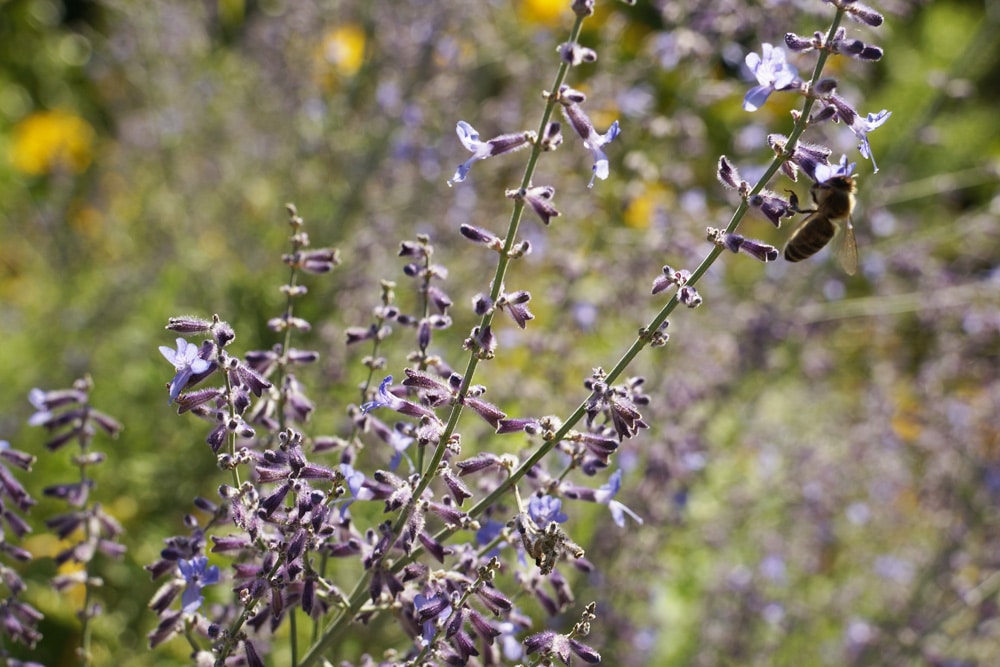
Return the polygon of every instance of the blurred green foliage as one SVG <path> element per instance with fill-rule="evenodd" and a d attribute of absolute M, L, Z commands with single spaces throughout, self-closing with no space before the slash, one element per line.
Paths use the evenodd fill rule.
<path fill-rule="evenodd" d="M 156 618 L 145 606 L 155 587 L 141 567 L 155 559 L 165 536 L 177 533 L 194 495 L 212 496 L 220 480 L 200 422 L 176 417 L 163 389 L 172 373 L 155 349 L 174 340 L 163 328 L 170 315 L 216 313 L 233 324 L 243 350 L 268 348 L 277 340 L 265 325 L 282 308 L 284 201 L 295 201 L 316 245 L 340 245 L 346 261 L 329 280 L 315 280 L 299 314 L 315 324 L 305 343 L 324 356 L 311 378 L 318 432 L 337 432 L 366 372 L 342 342 L 345 327 L 367 324 L 383 278 L 397 280 L 403 306 L 415 302 L 395 257 L 399 241 L 428 232 L 449 272 L 458 326 L 435 341 L 453 359 L 474 319 L 466 306 L 491 276 L 455 232 L 463 221 L 501 231 L 509 211 L 501 193 L 521 172 L 516 157 L 476 165 L 471 182 L 450 190 L 443 184 L 464 154 L 452 131 L 457 120 L 466 119 L 486 136 L 534 127 L 570 13 L 532 13 L 541 3 L 284 2 L 280 0 L 183 2 L 8 0 L 0 3 L 0 350 L 0 436 L 40 457 L 25 483 L 33 493 L 72 474 L 66 456 L 42 452 L 43 434 L 26 427 L 28 389 L 63 387 L 87 372 L 95 379 L 94 404 L 126 424 L 120 439 L 96 444 L 110 455 L 96 493 L 127 530 L 125 560 L 101 563 L 105 609 L 96 637 L 97 664 L 154 665 L 144 641 Z M 997 503 L 1000 498 L 1000 296 L 996 113 L 998 54 L 996 6 L 954 1 L 926 3 L 885 2 L 886 26 L 866 33 L 886 50 L 881 63 L 838 62 L 833 73 L 862 112 L 892 109 L 892 120 L 871 137 L 882 171 L 872 174 L 843 127 L 820 127 L 829 142 L 861 164 L 857 226 L 863 275 L 847 280 L 825 256 L 803 265 L 762 266 L 727 256 L 700 287 L 707 304 L 675 316 L 667 349 L 643 353 L 634 372 L 648 377 L 650 430 L 622 459 L 628 467 L 622 499 L 648 519 L 621 531 L 601 511 L 574 527 L 602 575 L 577 582 L 578 601 L 600 601 L 594 642 L 610 665 L 960 664 L 986 665 L 997 652 Z M 788 132 L 791 99 L 777 98 L 752 117 L 741 110 L 741 56 L 791 29 L 810 35 L 830 12 L 818 1 L 804 17 L 792 8 L 734 4 L 724 17 L 676 3 L 640 3 L 634 8 L 603 6 L 583 38 L 601 57 L 573 74 L 600 129 L 620 117 L 625 133 L 612 149 L 612 177 L 588 193 L 589 159 L 574 136 L 540 167 L 539 181 L 555 183 L 562 216 L 549 229 L 527 222 L 535 253 L 515 268 L 513 289 L 531 288 L 536 319 L 525 334 L 503 329 L 500 358 L 481 372 L 491 398 L 512 414 L 568 414 L 585 396 L 580 384 L 594 365 L 609 367 L 660 303 L 646 295 L 661 265 L 691 266 L 705 253 L 704 227 L 724 225 L 736 202 L 714 179 L 720 153 L 750 169 L 767 161 L 766 132 Z M 73 664 L 76 600 L 59 598 L 43 586 L 54 567 L 44 557 L 26 568 L 46 639 L 35 658 L 50 666 Z M 751 218 L 742 231 L 778 245 L 787 232 Z M 179 640 L 156 652 L 156 664 L 185 664 L 187 646 Z M 355 640 L 358 650 L 379 650 L 379 626 Z M 406 331 L 389 354 L 393 369 L 405 366 Z M 40 526 L 28 544 L 40 555 L 53 547 Z M 31 514 L 42 518 L 56 509 L 44 499 Z"/>

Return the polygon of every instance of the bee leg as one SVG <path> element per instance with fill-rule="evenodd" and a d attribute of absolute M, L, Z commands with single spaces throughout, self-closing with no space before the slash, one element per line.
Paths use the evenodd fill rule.
<path fill-rule="evenodd" d="M 816 209 L 810 209 L 808 210 L 799 208 L 799 200 L 797 194 L 793 191 L 789 189 L 784 190 L 789 194 L 789 203 L 790 209 L 796 213 L 814 213 Z"/>

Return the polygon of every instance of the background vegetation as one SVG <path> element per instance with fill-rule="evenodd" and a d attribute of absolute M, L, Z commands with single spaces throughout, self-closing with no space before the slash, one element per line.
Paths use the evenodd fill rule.
<path fill-rule="evenodd" d="M 0 333 L 0 437 L 41 458 L 24 482 L 31 492 L 72 474 L 66 457 L 43 453 L 44 433 L 26 426 L 31 387 L 57 388 L 89 372 L 95 382 L 92 403 L 125 423 L 121 438 L 97 443 L 114 463 L 102 470 L 96 495 L 126 529 L 124 561 L 101 561 L 105 609 L 95 637 L 98 664 L 153 665 L 144 640 L 156 617 L 145 607 L 155 587 L 142 567 L 156 559 L 164 536 L 176 534 L 195 494 L 211 497 L 221 480 L 199 422 L 177 417 L 163 390 L 173 373 L 156 350 L 175 338 L 162 329 L 169 315 L 217 313 L 235 326 L 243 350 L 268 348 L 276 341 L 265 322 L 281 310 L 287 200 L 295 202 L 316 245 L 338 245 L 345 262 L 300 305 L 323 357 L 312 381 L 316 432 L 337 432 L 366 372 L 344 341 L 345 327 L 368 324 L 381 279 L 402 280 L 397 242 L 426 232 L 447 267 L 457 326 L 435 344 L 453 352 L 476 320 L 467 306 L 492 275 L 456 232 L 462 222 L 502 231 L 520 162 L 501 156 L 475 168 L 469 181 L 449 190 L 444 183 L 467 154 L 453 135 L 457 119 L 470 121 L 485 137 L 532 128 L 572 16 L 563 2 L 284 2 L 280 0 L 189 2 L 7 0 L 0 3 Z M 649 430 L 617 460 L 626 470 L 622 500 L 646 519 L 621 530 L 601 511 L 572 529 L 599 571 L 574 583 L 579 602 L 599 601 L 592 644 L 616 665 L 831 664 L 986 665 L 1000 653 L 1000 420 L 1000 224 L 998 101 L 1000 8 L 993 2 L 885 0 L 886 24 L 870 39 L 886 50 L 879 64 L 840 63 L 834 74 L 862 112 L 891 109 L 893 118 L 871 138 L 881 171 L 873 175 L 843 127 L 829 127 L 828 142 L 859 161 L 860 191 L 855 220 L 861 257 L 859 276 L 845 277 L 827 253 L 803 264 L 762 265 L 729 255 L 698 286 L 706 304 L 673 316 L 667 348 L 643 352 L 632 372 L 647 377 Z M 662 302 L 648 291 L 662 264 L 689 268 L 705 253 L 704 227 L 724 225 L 737 201 L 714 180 L 719 154 L 736 159 L 745 175 L 768 160 L 765 133 L 788 131 L 791 99 L 775 98 L 754 115 L 741 110 L 743 56 L 789 31 L 811 34 L 830 12 L 824 3 L 640 2 L 633 8 L 602 2 L 583 39 L 601 58 L 574 71 L 599 129 L 619 118 L 624 134 L 610 148 L 612 177 L 588 192 L 590 160 L 574 137 L 540 164 L 539 183 L 554 182 L 562 214 L 549 229 L 527 221 L 535 252 L 515 269 L 516 289 L 531 288 L 536 319 L 524 333 L 501 329 L 501 353 L 479 379 L 509 414 L 566 414 L 586 396 L 581 383 L 594 366 L 609 366 Z M 26 568 L 33 603 L 46 614 L 37 660 L 51 666 L 72 664 L 78 602 L 46 588 L 57 541 L 38 526 L 26 545 L 38 558 Z M 780 246 L 789 231 L 752 218 L 740 231 Z M 156 664 L 185 664 L 187 645 L 179 639 L 156 652 Z M 359 651 L 386 647 L 374 631 L 352 639 Z M 402 370 L 407 341 L 387 349 L 391 370 Z M 31 512 L 36 521 L 55 510 L 45 499 Z"/>

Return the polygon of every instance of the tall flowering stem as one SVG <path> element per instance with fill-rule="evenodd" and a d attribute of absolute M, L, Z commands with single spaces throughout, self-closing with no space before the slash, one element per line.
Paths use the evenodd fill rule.
<path fill-rule="evenodd" d="M 392 528 L 393 534 L 399 535 L 407 523 L 417 503 L 434 478 L 433 472 L 437 470 L 446 453 L 446 445 L 455 433 L 462 413 L 463 398 L 467 396 L 481 358 L 475 348 L 470 355 L 458 394 L 458 399 L 453 403 L 437 447 L 417 485 L 412 492 L 410 500 L 400 513 Z M 302 659 L 301 666 L 306 667 L 315 663 L 320 657 L 348 628 L 368 597 L 368 589 L 371 578 L 380 565 L 381 561 L 365 571 L 349 597 L 349 604 Z M 515 197 L 507 230 L 491 287 L 490 298 L 495 303 L 500 297 L 518 230 L 525 208 L 525 199 Z M 539 123 L 537 136 L 544 136 L 558 102 L 558 92 L 563 85 L 572 64 L 563 58 L 554 80 Z M 530 154 L 521 181 L 521 189 L 526 190 L 531 184 L 538 160 L 544 149 L 540 141 L 532 143 Z M 476 506 L 480 513 L 508 490 L 530 467 L 526 464 L 519 469 L 517 477 L 513 477 Z M 585 16 L 578 13 L 568 41 L 575 43 L 579 37 Z M 491 310 L 482 317 L 479 331 L 486 331 L 491 326 L 495 310 Z M 536 453 L 531 460 L 536 461 L 543 457 L 557 441 L 547 443 L 541 454 Z M 412 556 L 396 561 L 392 570 L 398 570 L 402 562 L 411 560 Z M 574 414 L 576 422 L 584 415 L 582 405 Z M 420 550 L 418 545 L 413 552 Z"/>
<path fill-rule="evenodd" d="M 44 427 L 50 434 L 45 447 L 53 452 L 72 442 L 76 442 L 79 452 L 72 460 L 79 469 L 79 481 L 47 486 L 42 494 L 66 502 L 68 511 L 48 519 L 45 524 L 57 536 L 70 544 L 55 556 L 56 565 L 74 564 L 79 566 L 79 571 L 54 577 L 52 583 L 55 589 L 61 591 L 80 585 L 84 587 L 83 608 L 79 611 L 81 644 L 78 650 L 81 665 L 93 664 L 91 645 L 93 626 L 91 620 L 100 614 L 102 606 L 95 601 L 95 588 L 103 585 L 101 578 L 93 574 L 93 560 L 98 552 L 120 559 L 126 548 L 117 541 L 123 530 L 117 520 L 103 510 L 101 504 L 91 500 L 90 493 L 96 482 L 90 471 L 90 467 L 104 463 L 106 454 L 90 449 L 95 435 L 100 432 L 116 438 L 122 429 L 121 424 L 110 416 L 93 408 L 90 403 L 91 379 L 86 377 L 76 381 L 70 389 L 50 391 L 32 390 L 28 398 L 36 410 L 28 422 L 32 425 Z"/>

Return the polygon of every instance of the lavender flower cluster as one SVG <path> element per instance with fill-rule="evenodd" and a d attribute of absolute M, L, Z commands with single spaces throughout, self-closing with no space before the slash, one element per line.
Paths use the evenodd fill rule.
<path fill-rule="evenodd" d="M 466 182 L 474 163 L 520 150 L 530 151 L 521 184 L 504 192 L 514 210 L 504 235 L 465 222 L 459 233 L 495 262 L 495 275 L 470 308 L 478 322 L 464 338 L 460 370 L 434 352 L 435 335 L 454 327 L 453 301 L 442 284 L 448 269 L 434 262 L 435 247 L 425 234 L 401 243 L 402 273 L 420 302 L 413 313 L 396 304 L 397 283 L 385 280 L 370 322 L 346 329 L 346 344 L 370 348 L 362 360 L 367 375 L 340 434 L 310 433 L 315 404 L 299 368 L 317 362 L 320 352 L 293 346 L 313 328 L 294 308 L 308 293 L 303 276 L 329 274 L 341 261 L 336 249 L 315 249 L 294 206 L 289 205 L 290 249 L 281 259 L 290 272 L 284 311 L 267 322 L 279 341 L 271 349 L 234 352 L 238 332 L 220 317 L 176 316 L 167 321 L 176 344 L 158 348 L 175 373 L 166 383 L 167 403 L 207 422 L 206 444 L 225 478 L 215 499 L 197 498 L 180 534 L 169 538 L 148 571 L 161 586 L 149 604 L 159 618 L 148 639 L 151 648 L 183 634 L 198 665 L 263 665 L 284 625 L 297 637 L 300 623 L 311 625 L 311 645 L 302 655 L 292 643 L 292 664 L 312 665 L 337 654 L 338 642 L 378 616 L 394 615 L 408 642 L 382 664 L 497 664 L 533 660 L 535 664 L 601 662 L 599 650 L 584 641 L 598 617 L 596 602 L 577 609 L 569 571 L 593 571 L 575 537 L 569 510 L 574 501 L 605 505 L 617 527 L 644 523 L 639 513 L 617 500 L 625 471 L 614 462 L 621 445 L 649 427 L 641 411 L 650 401 L 641 378 L 624 374 L 642 348 L 666 344 L 668 316 L 678 304 L 694 308 L 704 302 L 694 285 L 724 249 L 770 263 L 779 257 L 777 248 L 736 233 L 742 216 L 753 207 L 775 224 L 799 211 L 797 203 L 765 188 L 779 170 L 794 181 L 800 171 L 819 184 L 852 173 L 846 157 L 831 165 L 831 149 L 798 140 L 804 132 L 823 122 L 843 123 L 858 139 L 861 156 L 874 162 L 868 135 L 890 117 L 888 110 L 862 117 L 822 73 L 827 57 L 841 55 L 869 62 L 881 58 L 882 49 L 848 37 L 842 17 L 878 27 L 883 17 L 857 1 L 835 0 L 833 26 L 810 37 L 786 34 L 785 45 L 795 53 L 817 53 L 814 75 L 803 81 L 781 48 L 766 44 L 745 59 L 757 82 L 743 100 L 743 109 L 755 112 L 775 93 L 795 93 L 805 100 L 788 135 L 771 134 L 772 167 L 752 186 L 725 155 L 719 161 L 718 178 L 743 200 L 727 229 L 709 228 L 710 251 L 696 270 L 665 268 L 653 283 L 652 294 L 677 290 L 610 370 L 598 367 L 584 380 L 581 404 L 568 415 L 507 415 L 476 381 L 476 369 L 500 356 L 497 313 L 502 310 L 519 330 L 532 322 L 530 290 L 506 288 L 517 279 L 509 269 L 533 250 L 518 230 L 528 208 L 547 226 L 557 217 L 553 185 L 533 183 L 538 158 L 564 143 L 557 108 L 593 159 L 588 189 L 610 177 L 609 145 L 623 134 L 619 120 L 599 132 L 584 107 L 588 97 L 565 82 L 573 67 L 596 61 L 597 53 L 578 42 L 582 24 L 593 15 L 593 1 L 575 0 L 571 6 L 577 18 L 569 40 L 558 47 L 559 70 L 548 92 L 538 129 L 499 135 L 483 142 L 471 123 L 457 120 L 457 138 L 472 155 L 456 169 L 447 186 Z M 86 571 L 96 552 L 120 557 L 120 525 L 90 498 L 94 484 L 86 471 L 105 457 L 89 448 L 97 431 L 116 436 L 122 426 L 88 404 L 89 379 L 66 391 L 32 392 L 33 423 L 50 431 L 49 450 L 77 441 L 80 481 L 48 487 L 45 494 L 66 501 L 71 510 L 46 522 L 59 538 L 84 534 L 56 558 L 81 564 L 79 572 L 52 582 L 57 589 L 79 582 L 96 589 L 102 582 Z M 37 643 L 39 613 L 18 599 L 23 587 L 13 570 L 2 565 L 10 594 L 3 611 L 5 634 L 25 644 Z M 20 515 L 34 503 L 6 467 L 0 465 L 3 495 L 14 505 L 0 510 L 16 538 L 29 530 Z M 397 328 L 415 334 L 401 383 L 395 382 L 382 346 Z M 528 596 L 552 619 L 574 613 L 579 620 L 566 631 L 555 631 L 523 611 Z M 498 444 L 472 437 L 462 417 L 468 410 L 497 436 Z M 2 445 L 0 460 L 28 470 L 33 458 Z M 531 447 L 523 456 L 509 454 L 504 439 L 527 439 Z M 3 541 L 3 554 L 24 561 L 25 551 Z M 79 615 L 84 624 L 101 610 L 90 601 Z"/>

